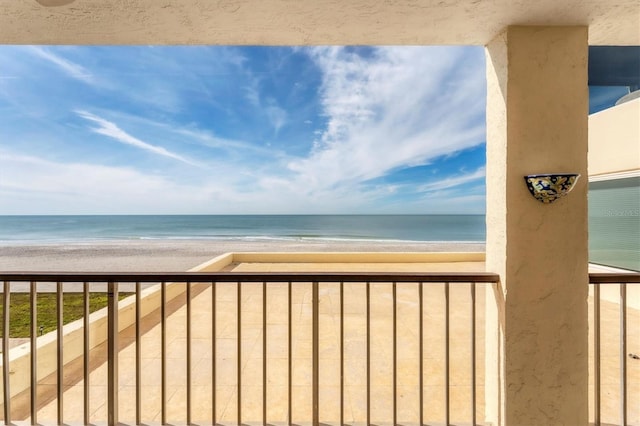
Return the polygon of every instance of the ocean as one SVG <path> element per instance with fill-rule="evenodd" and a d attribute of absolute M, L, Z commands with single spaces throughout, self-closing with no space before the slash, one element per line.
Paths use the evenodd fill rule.
<path fill-rule="evenodd" d="M 344 241 L 485 242 L 485 215 L 156 215 L 152 216 L 134 215 L 106 215 L 102 216 L 0 216 L 0 244 L 22 244 L 124 240 L 164 239 L 183 240 L 203 239 L 208 240 L 244 240 L 249 241 L 272 240 L 295 241 L 313 240 Z"/>

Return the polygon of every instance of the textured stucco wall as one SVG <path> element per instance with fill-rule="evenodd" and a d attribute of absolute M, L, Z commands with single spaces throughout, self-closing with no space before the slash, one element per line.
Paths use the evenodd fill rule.
<path fill-rule="evenodd" d="M 488 410 L 489 421 L 501 420 L 504 425 L 587 425 L 587 391 L 588 387 L 587 348 L 588 337 L 587 308 L 588 273 L 587 268 L 587 128 L 588 106 L 587 75 L 587 27 L 510 27 L 488 45 L 487 160 L 487 269 L 501 274 L 501 286 L 491 299 L 505 337 L 492 345 L 502 344 L 503 358 L 487 366 L 487 375 L 504 374 L 504 387 L 496 389 L 489 381 L 487 393 L 499 393 L 504 402 L 504 415 Z M 550 172 L 577 172 L 583 175 L 570 195 L 550 205 L 541 204 L 529 194 L 523 179 L 523 175 Z"/>
<path fill-rule="evenodd" d="M 392 44 L 459 44 L 484 45 L 507 25 L 590 25 L 590 44 L 640 45 L 640 3 L 636 0 L 587 1 L 581 0 L 548 0 L 526 1 L 500 0 L 388 0 L 384 1 L 356 0 L 75 0 L 0 0 L 0 43 L 7 44 L 251 44 L 265 45 Z M 56 7 L 46 7 L 42 5 L 60 4 Z"/>
<path fill-rule="evenodd" d="M 486 218 L 487 230 L 486 253 L 486 269 L 499 274 L 503 280 L 506 271 L 505 248 L 507 243 L 506 222 L 507 207 L 505 193 L 507 151 L 506 147 L 507 125 L 507 79 L 498 77 L 507 75 L 507 32 L 505 31 L 494 39 L 486 48 L 487 106 L 487 154 L 486 175 L 487 201 Z M 485 414 L 487 421 L 494 425 L 501 425 L 504 417 L 504 396 L 501 383 L 504 375 L 503 368 L 504 355 L 502 352 L 504 336 L 504 294 L 501 286 L 487 287 L 485 306 L 485 331 L 486 335 L 485 360 Z"/>
<path fill-rule="evenodd" d="M 620 172 L 640 170 L 640 98 L 639 98 L 589 116 L 589 176 Z"/>

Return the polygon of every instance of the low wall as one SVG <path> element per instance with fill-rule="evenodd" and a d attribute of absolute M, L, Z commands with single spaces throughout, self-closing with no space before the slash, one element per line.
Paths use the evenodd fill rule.
<path fill-rule="evenodd" d="M 248 262 L 259 263 L 378 263 L 479 262 L 484 261 L 485 257 L 484 253 L 433 253 L 403 252 L 393 253 L 367 252 L 268 252 L 246 252 L 242 253 L 226 253 L 189 270 L 189 272 L 217 272 L 234 263 Z M 29 389 L 31 380 L 30 375 L 30 343 L 25 343 L 10 350 L 9 356 L 10 364 L 10 387 L 12 398 Z M 57 332 L 53 331 L 37 338 L 37 378 L 41 380 L 57 371 Z M 83 318 L 63 326 L 63 361 L 65 365 L 78 358 L 83 356 L 84 347 Z M 91 350 L 107 340 L 107 307 L 90 314 L 89 346 Z M 141 290 L 141 317 L 148 315 L 160 307 L 160 284 Z M 118 321 L 119 332 L 135 323 L 135 296 L 130 296 L 120 301 L 118 305 L 119 314 Z M 184 294 L 185 286 L 181 283 L 168 283 L 166 289 L 166 298 L 168 302 Z M 0 396 L 4 391 L 0 385 Z M 0 357 L 0 371 L 3 362 Z"/>
<path fill-rule="evenodd" d="M 30 373 L 30 341 L 14 348 L 9 351 L 10 376 L 10 389 L 12 398 L 29 389 L 31 381 Z M 37 376 L 39 381 L 57 371 L 57 331 L 53 331 L 37 338 Z M 80 319 L 63 326 L 63 364 L 65 365 L 78 358 L 83 356 L 84 348 L 84 320 Z M 107 340 L 107 307 L 90 314 L 89 348 L 93 349 Z M 118 328 L 120 332 L 135 323 L 135 294 L 120 301 L 118 305 Z M 141 317 L 145 317 L 160 307 L 160 285 L 156 284 L 141 291 Z M 229 254 L 211 260 L 189 270 L 189 272 L 202 271 L 204 267 L 208 271 L 216 271 L 228 264 Z M 166 298 L 168 302 L 184 294 L 185 286 L 181 283 L 168 283 L 166 287 Z M 4 389 L 0 385 L 0 408 L 3 404 L 2 400 Z M 0 371 L 2 371 L 3 360 L 0 356 Z"/>
<path fill-rule="evenodd" d="M 333 252 L 240 252 L 238 253 L 228 253 L 200 266 L 198 271 L 211 272 L 218 271 L 234 263 L 367 263 L 438 263 L 469 262 L 485 262 L 485 252 L 470 252 L 466 253 L 452 252 Z"/>

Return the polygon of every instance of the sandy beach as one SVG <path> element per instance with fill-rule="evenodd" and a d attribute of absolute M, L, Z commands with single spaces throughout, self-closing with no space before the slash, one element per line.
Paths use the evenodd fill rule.
<path fill-rule="evenodd" d="M 185 271 L 226 252 L 326 252 L 335 251 L 342 252 L 471 252 L 484 251 L 485 243 L 425 242 L 304 241 L 286 241 L 268 240 L 262 241 L 212 240 L 152 240 L 136 241 L 122 240 L 116 241 L 76 242 L 72 243 L 0 245 L 0 271 L 38 271 L 155 272 Z"/>

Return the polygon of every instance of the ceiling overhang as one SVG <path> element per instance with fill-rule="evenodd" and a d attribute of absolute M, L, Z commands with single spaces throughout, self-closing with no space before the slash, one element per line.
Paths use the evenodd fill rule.
<path fill-rule="evenodd" d="M 485 45 L 508 25 L 538 25 L 589 26 L 589 45 L 640 45 L 640 2 L 633 0 L 602 1 L 598 0 L 540 0 L 534 1 L 512 0 L 399 0 L 382 1 L 360 0 L 60 0 L 0 0 L 0 44 L 178 44 L 293 45 Z"/>

